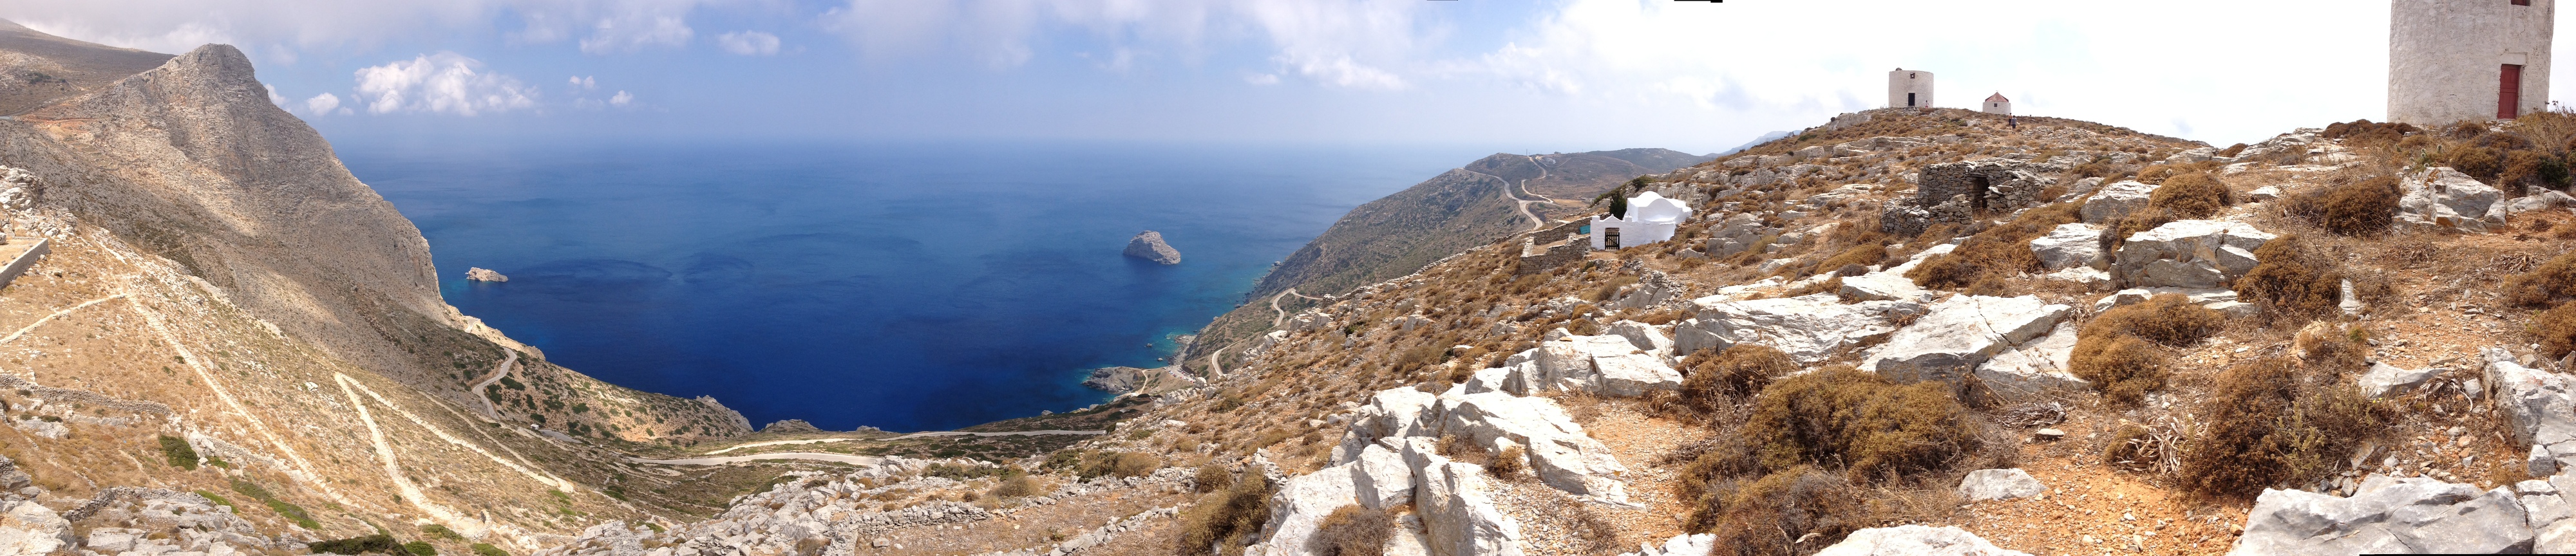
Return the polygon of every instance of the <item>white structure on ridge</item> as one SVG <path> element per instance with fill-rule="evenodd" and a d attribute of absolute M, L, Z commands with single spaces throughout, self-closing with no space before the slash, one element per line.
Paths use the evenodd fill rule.
<path fill-rule="evenodd" d="M 1982 110 L 1985 113 L 2001 115 L 2011 115 L 2012 112 L 2010 100 L 1997 92 L 1985 100 Z"/>
<path fill-rule="evenodd" d="M 1927 108 L 1933 106 L 1933 81 L 1934 77 L 1932 72 L 1898 68 L 1889 74 L 1889 95 L 1888 108 Z"/>
<path fill-rule="evenodd" d="M 2510 119 L 2547 108 L 2555 0 L 2392 0 L 2387 120 L 2424 126 L 2443 125 L 2462 120 Z"/>
<path fill-rule="evenodd" d="M 1589 222 L 1591 248 L 1595 250 L 1643 245 L 1670 240 L 1675 234 L 1677 226 L 1693 212 L 1685 203 L 1649 191 L 1627 199 L 1627 218 L 1594 216 Z M 1616 235 L 1615 247 L 1609 239 L 1612 234 Z"/>

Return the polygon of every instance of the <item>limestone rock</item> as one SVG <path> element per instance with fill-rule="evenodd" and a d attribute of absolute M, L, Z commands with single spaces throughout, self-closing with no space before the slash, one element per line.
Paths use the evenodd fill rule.
<path fill-rule="evenodd" d="M 2257 264 L 2252 251 L 2277 236 L 2259 230 L 2248 224 L 2208 220 L 2181 220 L 2132 235 L 2118 250 L 2115 274 L 2134 287 L 2220 288 Z"/>
<path fill-rule="evenodd" d="M 1333 328 L 1333 321 L 1331 317 L 1318 309 L 1309 309 L 1290 316 L 1286 323 L 1287 329 L 1291 331 L 1301 331 Z"/>
<path fill-rule="evenodd" d="M 2248 193 L 2247 197 L 2250 201 L 2257 202 L 2265 202 L 2277 199 L 2282 195 L 2279 187 L 2267 185 L 2256 189 Z"/>
<path fill-rule="evenodd" d="M 2130 180 L 2125 180 L 2105 185 L 2080 208 L 2079 213 L 2084 223 L 2102 225 L 2114 223 L 2132 213 L 2146 207 L 2149 197 L 2158 186 Z"/>
<path fill-rule="evenodd" d="M 495 271 L 478 267 L 471 267 L 466 273 L 466 279 L 470 281 L 495 282 L 507 282 L 509 278 Z"/>
<path fill-rule="evenodd" d="M 1173 265 L 1181 262 L 1181 254 L 1165 242 L 1160 232 L 1148 230 L 1133 237 L 1124 250 L 1124 255 L 1139 258 L 1166 265 Z"/>
<path fill-rule="evenodd" d="M 0 507 L 0 553 L 38 555 L 50 553 L 73 546 L 79 540 L 74 536 L 70 523 L 49 508 L 31 501 L 6 502 L 4 507 Z"/>
<path fill-rule="evenodd" d="M 1620 556 L 1709 556 L 1716 547 L 1716 535 L 1703 533 L 1678 535 L 1670 538 L 1660 547 L 1649 544 L 1642 544 L 1639 551 L 1621 554 Z"/>
<path fill-rule="evenodd" d="M 2498 348 L 2488 348 L 2480 354 L 2487 361 L 2482 380 L 2511 421 L 2515 443 L 2541 446 L 2565 468 L 2576 462 L 2576 400 L 2571 400 L 2571 395 L 2576 395 L 2576 377 L 2528 368 L 2516 362 L 2510 353 Z"/>
<path fill-rule="evenodd" d="M 1674 390 L 1680 387 L 1682 376 L 1665 362 L 1672 343 L 1650 327 L 1637 323 L 1627 331 L 1640 337 L 1636 339 L 1618 335 L 1588 336 L 1568 336 L 1543 342 L 1533 350 L 1529 363 L 1510 366 L 1515 371 L 1507 376 L 1502 388 L 1516 394 L 1527 395 L 1556 390 L 1584 391 L 1612 396 L 1631 397 L 1644 395 L 1648 390 Z M 1640 343 L 1666 346 L 1655 350 L 1641 349 Z"/>
<path fill-rule="evenodd" d="M 2104 255 L 2101 245 L 2101 226 L 2081 223 L 2070 223 L 2057 226 L 2047 235 L 2030 241 L 2031 248 L 2046 269 L 2059 269 L 2075 267 L 2097 267 L 2105 264 Z"/>
<path fill-rule="evenodd" d="M 1865 367 L 1898 383 L 1929 381 L 1963 383 L 1964 377 L 1997 354 L 2048 333 L 2072 309 L 2064 305 L 2046 303 L 2035 296 L 1999 297 L 1960 295 L 1938 304 L 1911 326 L 1893 334 Z"/>
<path fill-rule="evenodd" d="M 2003 351 L 1976 368 L 1975 374 L 1987 388 L 2000 393 L 2027 394 L 2056 389 L 2073 390 L 2089 390 L 2090 383 L 2071 374 L 2068 369 L 2071 353 L 2078 340 L 2078 327 L 2072 319 L 2063 319 L 2047 336 Z"/>
<path fill-rule="evenodd" d="M 1375 509 L 1384 509 L 1410 502 L 1414 487 L 1413 474 L 1401 455 L 1381 445 L 1372 444 L 1363 450 L 1351 469 L 1354 481 L 1354 494 L 1360 505 Z"/>
<path fill-rule="evenodd" d="M 2502 216 L 2513 216 L 2525 213 L 2563 207 L 2576 207 L 2576 197 L 2554 190 L 2544 190 L 2523 197 L 2498 201 L 2490 210 Z"/>
<path fill-rule="evenodd" d="M 1873 528 L 1855 531 L 1841 541 L 1814 554 L 1813 556 L 2031 556 L 2027 553 L 2000 548 L 1973 534 L 1956 527 L 1933 527 L 1921 525 L 1903 525 L 1895 527 Z"/>
<path fill-rule="evenodd" d="M 2483 492 L 2471 485 L 2448 483 L 2422 477 L 2394 479 L 2373 475 L 2349 498 L 2295 490 L 2265 489 L 2249 513 L 2243 532 L 2229 553 L 2233 556 L 2380 553 L 2504 553 L 2530 549 L 2536 537 L 2514 492 L 2503 487 Z"/>
<path fill-rule="evenodd" d="M 2366 373 L 2357 379 L 2357 384 L 2366 396 L 2374 398 L 2403 393 L 2448 370 L 2440 367 L 2427 367 L 2422 369 L 2410 370 L 2389 365 L 2383 362 L 2373 362 Z"/>
<path fill-rule="evenodd" d="M 2491 223 L 2501 222 L 2501 214 L 2490 220 L 2488 213 L 2501 195 L 2499 191 L 2451 168 L 2437 167 L 2406 174 L 2401 181 L 2400 209 L 2396 219 L 2398 223 L 2429 228 L 2445 228 L 2476 232 L 2487 230 Z"/>
<path fill-rule="evenodd" d="M 2045 492 L 2045 487 L 2021 468 L 2006 469 L 1983 469 L 1969 472 L 1957 487 L 1958 496 L 1970 502 L 1997 500 L 2007 500 L 2042 496 Z"/>
<path fill-rule="evenodd" d="M 1723 349 L 1738 343 L 1755 343 L 1774 347 L 1803 363 L 1821 362 L 1836 350 L 1870 341 L 1896 330 L 1890 323 L 1893 318 L 1922 313 L 1924 304 L 1908 300 L 1872 301 L 1844 304 L 1833 294 L 1818 294 L 1800 297 L 1737 301 L 1723 295 L 1700 298 L 1693 301 L 1697 316 L 1674 325 L 1675 353 L 1695 353 L 1703 349 Z"/>
<path fill-rule="evenodd" d="M 1442 415 L 1440 435 L 1456 435 L 1496 453 L 1502 452 L 1502 440 L 1525 448 L 1531 469 L 1547 485 L 1569 493 L 1625 502 L 1624 485 L 1612 477 L 1626 471 L 1606 446 L 1592 439 L 1548 398 L 1512 396 L 1506 393 L 1482 393 L 1440 398 L 1437 411 Z"/>
<path fill-rule="evenodd" d="M 1270 513 L 1269 520 L 1263 529 L 1269 536 L 1265 542 L 1272 554 L 1295 555 L 1311 554 L 1307 548 L 1314 534 L 1326 516 L 1338 508 L 1359 503 L 1358 493 L 1353 471 L 1360 463 L 1352 463 L 1322 469 L 1312 473 L 1289 478 L 1278 485 L 1269 502 Z"/>
<path fill-rule="evenodd" d="M 1480 466 L 1452 461 L 1437 454 L 1436 441 L 1429 438 L 1416 437 L 1404 439 L 1400 451 L 1418 479 L 1414 499 L 1415 511 L 1422 516 L 1431 553 L 1454 556 L 1517 556 L 1522 555 L 1518 522 L 1500 513 L 1486 493 Z"/>

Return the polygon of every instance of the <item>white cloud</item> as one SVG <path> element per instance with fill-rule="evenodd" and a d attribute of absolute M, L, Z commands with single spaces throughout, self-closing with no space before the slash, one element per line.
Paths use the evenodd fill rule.
<path fill-rule="evenodd" d="M 654 46 L 673 47 L 686 45 L 695 34 L 681 16 L 668 14 L 626 14 L 621 17 L 602 18 L 593 24 L 593 34 L 578 41 L 581 52 L 592 54 L 606 54 L 632 52 Z"/>
<path fill-rule="evenodd" d="M 308 99 L 304 103 L 307 112 L 316 116 L 330 113 L 334 110 L 340 108 L 341 99 L 333 93 L 325 92 Z M 344 109 L 343 113 L 347 113 Z"/>
<path fill-rule="evenodd" d="M 739 55 L 758 55 L 762 56 L 773 55 L 779 51 L 780 39 L 773 34 L 756 31 L 740 31 L 721 34 L 717 36 L 717 44 L 727 52 Z"/>
<path fill-rule="evenodd" d="M 633 101 L 633 96 L 626 91 L 620 90 L 615 93 L 608 102 L 611 106 L 622 107 L 629 106 Z"/>
<path fill-rule="evenodd" d="M 596 90 L 596 84 L 595 79 L 591 76 L 574 76 L 569 79 L 571 90 L 578 91 Z"/>
<path fill-rule="evenodd" d="M 278 93 L 276 88 L 272 85 L 264 85 L 267 95 L 272 104 L 283 108 L 288 100 L 285 97 Z"/>
<path fill-rule="evenodd" d="M 1280 79 L 1278 75 L 1266 73 L 1249 74 L 1244 77 L 1244 82 L 1255 85 L 1275 85 L 1279 83 Z"/>
<path fill-rule="evenodd" d="M 536 107 L 537 91 L 506 75 L 484 72 L 480 61 L 450 52 L 441 52 L 357 70 L 357 100 L 364 103 L 369 113 L 424 112 L 472 116 L 486 112 L 502 112 Z"/>

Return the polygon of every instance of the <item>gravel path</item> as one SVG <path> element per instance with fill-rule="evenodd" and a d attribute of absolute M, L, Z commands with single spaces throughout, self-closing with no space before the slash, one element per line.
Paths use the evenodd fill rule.
<path fill-rule="evenodd" d="M 499 415 L 496 408 L 490 399 L 485 394 L 486 388 L 505 376 L 515 363 L 519 353 L 514 350 L 507 350 L 505 361 L 501 363 L 486 377 L 477 382 L 471 389 L 472 395 L 481 402 L 486 411 L 487 416 L 497 419 Z"/>
<path fill-rule="evenodd" d="M 0 344 L 12 341 L 45 324 L 56 318 L 64 316 L 74 311 L 107 301 L 127 297 L 121 293 L 81 303 L 52 313 L 4 337 L 0 337 Z"/>

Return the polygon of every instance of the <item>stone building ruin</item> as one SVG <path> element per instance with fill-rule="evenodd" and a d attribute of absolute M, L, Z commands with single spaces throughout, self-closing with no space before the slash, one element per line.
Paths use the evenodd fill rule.
<path fill-rule="evenodd" d="M 2554 12 L 2554 0 L 2392 0 L 2387 120 L 2424 126 L 2439 126 L 2462 120 L 2510 119 L 2547 108 Z"/>
<path fill-rule="evenodd" d="M 1935 222 L 1963 224 L 1973 221 L 1979 213 L 2008 212 L 2034 206 L 2041 202 L 2040 191 L 2054 182 L 2025 162 L 1991 158 L 1928 166 L 1921 171 L 1915 197 L 1892 202 L 1881 212 L 1880 227 L 1882 232 L 1907 237 L 1918 234 Z"/>
<path fill-rule="evenodd" d="M 1932 72 L 1898 68 L 1889 73 L 1889 95 L 1888 108 L 1928 108 L 1934 106 L 1933 89 L 1934 76 Z"/>

